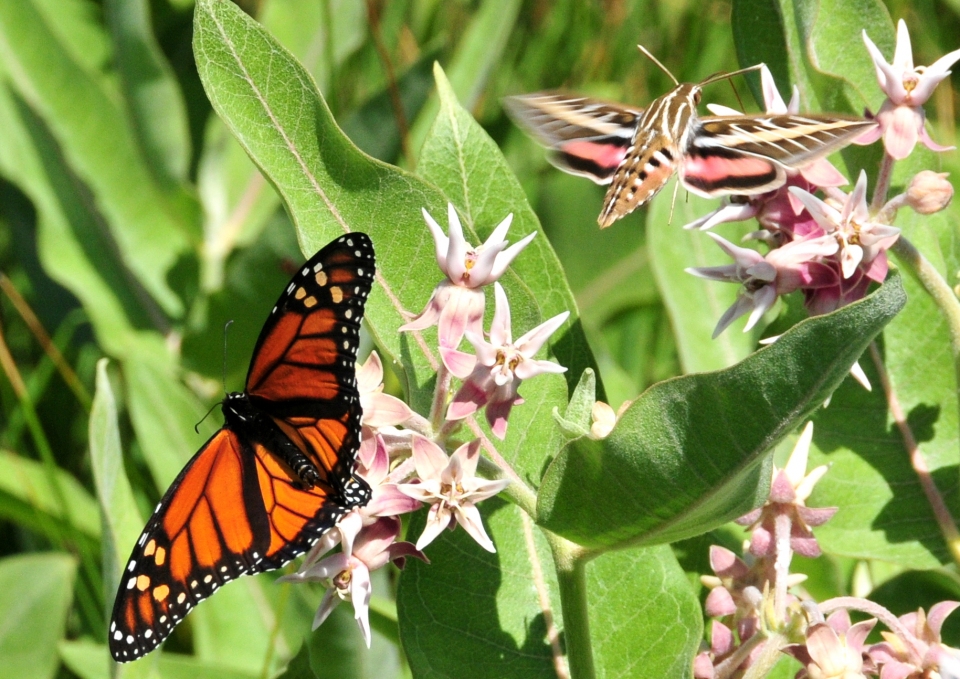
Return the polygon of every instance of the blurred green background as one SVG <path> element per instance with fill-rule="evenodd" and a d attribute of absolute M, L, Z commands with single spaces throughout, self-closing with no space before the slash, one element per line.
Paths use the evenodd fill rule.
<path fill-rule="evenodd" d="M 93 479 L 89 427 L 98 359 L 112 359 L 100 382 L 115 395 L 120 439 L 135 503 L 145 518 L 186 459 L 219 423 L 219 413 L 191 429 L 225 389 L 240 390 L 253 343 L 268 309 L 303 256 L 279 199 L 214 114 L 203 92 L 193 60 L 191 0 L 19 0 L 0 3 L 0 556 L 0 677 L 108 676 L 102 648 L 112 595 L 101 553 L 103 537 Z M 541 151 L 506 118 L 500 102 L 505 95 L 559 87 L 641 106 L 670 88 L 670 80 L 635 50 L 639 41 L 683 81 L 739 67 L 730 24 L 731 3 L 723 0 L 555 0 L 246 0 L 239 2 L 308 67 L 344 130 L 362 149 L 379 159 L 411 169 L 437 109 L 431 67 L 439 59 L 460 99 L 505 151 L 566 270 L 613 407 L 684 369 L 647 253 L 643 209 L 602 233 L 595 224 L 604 189 L 552 169 Z M 181 625 L 165 648 L 195 655 L 190 659 L 159 661 L 152 669 L 166 676 L 272 676 L 298 652 L 320 590 L 282 588 L 267 574 L 227 588 Z M 384 570 L 373 605 L 374 651 L 363 652 L 349 611 L 343 608 L 312 638 L 313 652 L 297 661 L 323 667 L 327 676 L 403 676 L 389 574 Z M 960 0 L 886 3 L 891 16 L 908 20 L 916 64 L 927 64 L 960 45 Z M 933 139 L 948 145 L 956 140 L 956 74 L 940 86 L 927 110 Z M 810 565 L 813 586 L 827 593 L 856 590 L 856 563 L 823 560 Z M 706 542 L 678 546 L 685 567 L 703 572 Z M 710 88 L 705 100 L 739 107 L 733 88 L 721 83 Z M 858 35 L 850 35 L 849 49 L 866 52 Z M 958 163 L 951 154 L 937 158 L 945 170 Z M 748 88 L 740 86 L 738 95 L 755 111 Z M 233 319 L 225 354 L 222 327 Z"/>

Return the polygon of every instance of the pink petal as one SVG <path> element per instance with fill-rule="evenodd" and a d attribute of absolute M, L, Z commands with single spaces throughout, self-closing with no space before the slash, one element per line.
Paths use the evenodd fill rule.
<path fill-rule="evenodd" d="M 494 266 L 486 282 L 493 282 L 501 277 L 510 263 L 514 260 L 521 250 L 525 248 L 536 235 L 536 230 L 513 245 L 509 247 L 498 255 Z"/>
<path fill-rule="evenodd" d="M 448 299 L 440 312 L 438 324 L 438 337 L 441 347 L 457 348 L 462 340 L 466 330 L 480 333 L 485 303 L 483 290 L 454 286 L 450 286 Z"/>
<path fill-rule="evenodd" d="M 340 598 L 336 594 L 335 588 L 328 588 L 325 593 L 320 605 L 315 615 L 312 625 L 312 630 L 316 630 L 327 618 L 332 611 L 341 602 Z"/>
<path fill-rule="evenodd" d="M 901 662 L 897 660 L 883 664 L 880 674 L 880 679 L 906 679 L 917 672 L 918 668 L 912 665 Z"/>
<path fill-rule="evenodd" d="M 734 640 L 732 630 L 725 625 L 717 621 L 712 621 L 711 626 L 711 649 L 717 658 L 728 654 L 734 650 Z"/>
<path fill-rule="evenodd" d="M 375 490 L 369 503 L 363 508 L 363 512 L 372 517 L 383 517 L 396 516 L 414 511 L 420 508 L 421 502 L 400 490 L 397 485 L 387 485 L 379 487 Z M 402 484 L 408 486 L 415 484 Z"/>
<path fill-rule="evenodd" d="M 423 311 L 408 322 L 400 327 L 398 331 L 402 331 L 422 330 L 437 324 L 440 314 L 441 306 L 437 298 L 439 292 L 440 294 L 442 286 L 449 285 L 449 281 L 442 281 L 434 290 L 429 301 Z"/>
<path fill-rule="evenodd" d="M 468 478 L 476 477 L 476 471 L 480 455 L 479 456 L 480 440 L 476 439 L 462 445 L 452 454 L 451 459 L 456 458 L 459 462 L 463 477 Z"/>
<path fill-rule="evenodd" d="M 429 510 L 427 522 L 423 531 L 416 544 L 416 549 L 421 550 L 432 542 L 449 525 L 452 518 L 452 513 L 450 509 L 439 504 L 434 504 Z"/>
<path fill-rule="evenodd" d="M 438 265 L 441 270 L 446 274 L 446 262 L 447 252 L 449 248 L 449 240 L 440 227 L 425 208 L 421 208 L 422 214 L 433 237 L 435 245 L 435 254 Z"/>
<path fill-rule="evenodd" d="M 733 305 L 727 309 L 718 322 L 713 332 L 712 336 L 713 340 L 735 320 L 744 314 L 748 313 L 754 307 L 753 300 L 746 295 L 740 294 Z"/>
<path fill-rule="evenodd" d="M 693 665 L 693 673 L 694 679 L 714 679 L 715 674 L 712 660 L 707 652 L 701 652 L 695 657 Z"/>
<path fill-rule="evenodd" d="M 377 351 L 373 349 L 365 362 L 356 371 L 357 390 L 362 394 L 375 391 L 381 384 L 383 380 L 383 366 Z"/>
<path fill-rule="evenodd" d="M 709 551 L 709 559 L 711 567 L 715 574 L 722 577 L 731 577 L 735 578 L 744 576 L 748 571 L 746 564 L 730 550 L 720 546 L 712 545 Z"/>
<path fill-rule="evenodd" d="M 733 614 L 737 609 L 736 605 L 729 591 L 724 587 L 716 587 L 711 590 L 706 599 L 704 605 L 704 610 L 707 615 L 711 617 L 721 617 Z"/>
<path fill-rule="evenodd" d="M 474 260 L 472 268 L 469 268 L 463 282 L 470 287 L 479 287 L 495 280 L 491 275 L 494 269 L 501 252 L 506 245 L 503 241 L 488 247 L 484 247 L 478 251 L 476 259 Z"/>
<path fill-rule="evenodd" d="M 919 132 L 918 132 L 920 141 L 929 149 L 936 152 L 942 152 L 954 150 L 956 146 L 943 146 L 933 141 L 924 127 L 920 127 Z"/>
<path fill-rule="evenodd" d="M 898 106 L 892 110 L 891 114 L 884 119 L 885 125 L 883 138 L 886 151 L 896 160 L 901 160 L 910 155 L 918 139 L 918 130 L 923 128 L 924 120 L 922 109 L 915 109 L 905 106 Z"/>
<path fill-rule="evenodd" d="M 773 479 L 769 495 L 770 502 L 785 504 L 792 503 L 796 500 L 796 494 L 792 483 L 787 473 L 783 470 L 779 470 Z"/>
<path fill-rule="evenodd" d="M 823 623 L 816 623 L 809 628 L 807 634 L 807 649 L 814 662 L 825 671 L 826 676 L 834 674 L 845 657 L 845 650 L 837 635 L 836 631 L 828 625 Z"/>
<path fill-rule="evenodd" d="M 904 20 L 899 19 L 897 29 L 897 37 L 894 55 L 892 63 L 893 68 L 901 72 L 914 71 L 914 66 L 912 56 L 912 51 L 911 42 L 907 26 Z"/>
<path fill-rule="evenodd" d="M 491 427 L 494 434 L 501 440 L 505 438 L 508 417 L 514 401 L 512 400 L 507 400 L 503 401 L 493 401 L 488 404 L 485 412 L 487 421 Z"/>
<path fill-rule="evenodd" d="M 864 30 L 862 34 L 865 45 L 873 60 L 879 85 L 884 92 L 889 98 L 897 103 L 902 102 L 906 94 L 902 81 L 902 70 L 898 71 L 888 64 L 876 46 L 869 38 Z"/>
<path fill-rule="evenodd" d="M 950 69 L 956 61 L 960 60 L 960 50 L 954 50 L 939 59 L 924 70 L 917 85 L 910 94 L 911 103 L 915 105 L 921 105 L 927 101 L 937 85 L 950 74 Z"/>
<path fill-rule="evenodd" d="M 960 602 L 954 601 L 944 601 L 938 603 L 931 607 L 927 616 L 927 623 L 931 630 L 939 637 L 942 625 L 946 618 L 955 610 L 960 606 Z"/>
<path fill-rule="evenodd" d="M 836 187 L 843 186 L 849 182 L 846 178 L 834 165 L 824 158 L 821 158 L 799 171 L 805 180 L 818 187 Z"/>
<path fill-rule="evenodd" d="M 565 311 L 548 320 L 526 333 L 518 339 L 515 345 L 525 358 L 532 358 L 547 340 L 567 319 L 570 315 L 570 311 Z"/>
<path fill-rule="evenodd" d="M 511 323 L 509 302 L 503 289 L 499 283 L 495 283 L 494 287 L 495 293 L 495 310 L 490 332 L 490 344 L 496 347 L 500 347 L 511 343 Z"/>
<path fill-rule="evenodd" d="M 766 112 L 770 114 L 787 114 L 787 107 L 780 94 L 777 88 L 771 72 L 764 63 L 760 69 L 762 89 Z"/>
<path fill-rule="evenodd" d="M 451 373 L 458 378 L 463 379 L 467 377 L 473 370 L 477 362 L 477 357 L 473 355 L 454 349 L 441 346 L 439 351 L 444 364 Z M 472 333 L 466 333 L 468 341 Z"/>
<path fill-rule="evenodd" d="M 528 359 L 520 362 L 514 372 L 515 376 L 521 380 L 526 380 L 541 374 L 561 374 L 567 371 L 567 368 L 550 361 L 532 359 Z"/>
<path fill-rule="evenodd" d="M 372 524 L 365 527 L 357 537 L 353 548 L 352 554 L 373 569 L 376 558 L 382 553 L 386 551 L 390 544 L 393 544 L 400 535 L 401 523 L 397 517 L 380 517 Z"/>
<path fill-rule="evenodd" d="M 368 616 L 369 606 L 372 590 L 369 571 L 366 567 L 360 566 L 353 570 L 350 586 L 351 596 L 355 614 L 355 618 L 359 626 L 368 649 L 371 643 L 371 635 Z"/>
<path fill-rule="evenodd" d="M 445 452 L 434 442 L 419 434 L 413 434 L 412 439 L 412 453 L 418 475 L 421 480 L 425 481 L 429 479 L 439 479 L 443 470 L 448 466 L 449 459 Z"/>
<path fill-rule="evenodd" d="M 754 292 L 753 296 L 754 308 L 747 322 L 744 327 L 743 332 L 747 332 L 752 329 L 765 313 L 771 309 L 775 303 L 777 298 L 777 293 L 774 286 L 766 285 Z"/>
<path fill-rule="evenodd" d="M 881 138 L 883 134 L 882 128 L 878 125 L 869 129 L 854 139 L 852 143 L 856 145 L 869 145 L 875 142 Z"/>
<path fill-rule="evenodd" d="M 462 227 L 456 210 L 452 203 L 448 203 L 448 221 L 449 243 L 447 251 L 445 272 L 452 283 L 457 284 L 461 282 L 466 271 L 465 257 L 470 247 L 463 235 Z"/>
<path fill-rule="evenodd" d="M 482 548 L 491 553 L 495 553 L 496 549 L 487 534 L 482 523 L 481 516 L 475 505 L 471 503 L 466 503 L 457 508 L 457 519 L 460 524 L 466 531 Z"/>
<path fill-rule="evenodd" d="M 405 402 L 391 395 L 380 393 L 373 393 L 361 398 L 364 411 L 362 421 L 366 425 L 375 429 L 386 426 L 395 426 L 403 424 L 415 414 Z"/>
<path fill-rule="evenodd" d="M 446 419 L 451 421 L 465 418 L 472 414 L 485 405 L 493 394 L 495 386 L 488 372 L 486 377 L 479 375 L 476 370 L 470 377 L 465 381 L 454 397 L 447 410 Z"/>
<path fill-rule="evenodd" d="M 491 248 L 505 241 L 508 230 L 513 220 L 513 213 L 510 213 L 497 225 L 483 244 L 482 248 Z"/>
<path fill-rule="evenodd" d="M 848 646 L 858 652 L 862 652 L 866 638 L 877 622 L 876 618 L 859 622 L 851 626 L 846 634 L 846 641 Z"/>

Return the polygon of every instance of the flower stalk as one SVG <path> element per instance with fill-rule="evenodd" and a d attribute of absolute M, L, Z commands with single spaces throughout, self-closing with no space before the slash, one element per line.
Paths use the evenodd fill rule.
<path fill-rule="evenodd" d="M 578 546 L 560 537 L 547 532 L 557 574 L 564 627 L 564 634 L 568 665 L 571 679 L 595 679 L 596 675 L 589 622 L 586 576 L 585 572 L 587 560 Z"/>

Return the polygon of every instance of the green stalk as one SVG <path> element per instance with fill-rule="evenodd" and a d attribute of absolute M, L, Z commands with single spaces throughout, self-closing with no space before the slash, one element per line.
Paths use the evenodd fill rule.
<path fill-rule="evenodd" d="M 589 625 L 588 604 L 585 568 L 587 561 L 584 551 L 576 545 L 558 536 L 546 532 L 552 551 L 558 578 L 566 650 L 570 679 L 596 679 Z"/>

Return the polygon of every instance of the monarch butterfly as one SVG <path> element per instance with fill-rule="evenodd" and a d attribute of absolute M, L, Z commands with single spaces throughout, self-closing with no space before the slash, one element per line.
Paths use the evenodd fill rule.
<path fill-rule="evenodd" d="M 243 392 L 229 393 L 222 404 L 225 425 L 199 449 L 169 488 L 144 529 L 123 572 L 109 627 L 109 644 L 112 655 L 119 663 L 134 660 L 155 649 L 198 602 L 213 594 L 223 584 L 242 575 L 276 569 L 307 550 L 350 508 L 367 504 L 371 488 L 353 473 L 360 440 L 361 410 L 355 378 L 355 364 L 360 324 L 375 272 L 374 250 L 368 235 L 353 232 L 331 242 L 306 262 L 287 286 L 267 320 L 256 343 Z"/>

